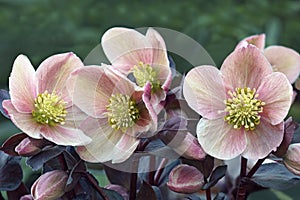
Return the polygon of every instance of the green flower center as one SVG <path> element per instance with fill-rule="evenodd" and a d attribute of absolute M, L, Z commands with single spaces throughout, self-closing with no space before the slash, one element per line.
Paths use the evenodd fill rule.
<path fill-rule="evenodd" d="M 139 86 L 143 87 L 148 81 L 152 84 L 151 85 L 152 92 L 154 92 L 158 89 L 160 88 L 160 82 L 157 77 L 158 77 L 158 73 L 148 64 L 143 64 L 145 63 L 141 62 L 139 64 L 134 66 L 133 69 L 133 74 L 136 80 L 136 82 Z"/>
<path fill-rule="evenodd" d="M 33 119 L 37 122 L 43 124 L 47 124 L 51 126 L 55 126 L 59 124 L 63 125 L 65 123 L 65 119 L 67 112 L 65 106 L 66 108 L 66 102 L 60 99 L 57 95 L 53 94 L 54 93 L 50 94 L 46 90 L 43 94 L 39 94 L 35 99 L 35 100 L 34 104 L 35 108 L 32 112 Z"/>
<path fill-rule="evenodd" d="M 135 101 L 131 100 L 131 99 L 128 95 L 118 94 L 114 94 L 110 97 L 109 101 L 109 105 L 107 106 L 107 110 L 108 122 L 113 129 L 120 130 L 124 132 L 125 132 L 127 128 L 132 127 L 133 127 L 135 123 L 139 118 L 140 117 L 139 113 L 139 109 L 138 109 Z"/>
<path fill-rule="evenodd" d="M 228 91 L 228 95 L 231 97 L 224 101 L 224 102 L 226 106 L 225 111 L 229 113 L 224 117 L 224 120 L 228 122 L 228 124 L 232 124 L 234 129 L 238 129 L 242 127 L 243 126 L 247 131 L 250 130 L 254 130 L 256 126 L 260 123 L 260 118 L 262 117 L 258 114 L 263 112 L 263 106 L 266 104 L 257 98 L 260 95 L 256 94 L 256 89 L 251 90 L 250 88 L 236 88 L 235 92 Z"/>

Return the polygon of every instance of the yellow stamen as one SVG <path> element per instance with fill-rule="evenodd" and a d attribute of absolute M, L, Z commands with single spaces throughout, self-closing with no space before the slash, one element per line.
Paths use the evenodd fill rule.
<path fill-rule="evenodd" d="M 57 95 L 53 94 L 49 94 L 47 90 L 43 93 L 38 95 L 35 99 L 34 105 L 35 109 L 32 112 L 33 119 L 37 122 L 42 124 L 46 124 L 50 126 L 55 126 L 59 124 L 63 125 L 65 122 L 65 120 L 67 112 L 65 108 L 67 103 L 60 99 Z"/>
<path fill-rule="evenodd" d="M 133 69 L 133 74 L 136 80 L 136 82 L 139 86 L 143 87 L 148 81 L 152 84 L 151 85 L 152 92 L 154 92 L 158 89 L 160 88 L 160 82 L 158 79 L 158 74 L 149 64 L 145 64 L 142 62 L 138 63 L 140 64 L 134 66 Z"/>
<path fill-rule="evenodd" d="M 121 131 L 125 132 L 127 128 L 134 126 L 135 122 L 140 118 L 139 110 L 137 107 L 136 102 L 132 100 L 131 99 L 128 95 L 116 94 L 112 94 L 109 100 L 109 104 L 107 107 L 107 111 L 108 121 L 111 127 L 117 130 L 121 130 Z"/>
<path fill-rule="evenodd" d="M 231 97 L 224 101 L 224 102 L 226 106 L 225 110 L 228 114 L 224 117 L 224 120 L 228 122 L 228 124 L 232 124 L 234 129 L 238 129 L 242 127 L 244 127 L 246 131 L 247 130 L 254 130 L 256 126 L 260 123 L 260 119 L 261 117 L 259 114 L 263 112 L 263 106 L 266 104 L 257 98 L 260 95 L 256 94 L 256 90 L 255 88 L 251 90 L 250 88 L 236 88 L 235 92 L 229 91 L 228 90 L 228 95 Z"/>

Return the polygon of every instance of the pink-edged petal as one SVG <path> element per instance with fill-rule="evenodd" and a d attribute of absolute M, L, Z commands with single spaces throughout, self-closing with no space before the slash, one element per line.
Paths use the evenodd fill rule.
<path fill-rule="evenodd" d="M 48 140 L 56 144 L 61 145 L 67 146 L 69 145 L 73 146 L 84 145 L 89 143 L 92 141 L 91 138 L 84 134 L 81 130 L 72 128 L 69 128 L 58 125 L 59 126 L 52 126 L 54 127 L 47 126 L 43 126 L 41 130 L 41 132 L 42 136 L 46 138 Z"/>
<path fill-rule="evenodd" d="M 35 71 L 30 61 L 27 57 L 23 55 L 19 55 L 15 60 L 13 66 L 11 74 L 9 79 L 9 83 L 10 95 L 12 103 L 17 111 L 25 113 L 31 113 L 31 112 L 34 108 L 34 99 L 36 96 L 36 87 L 37 87 L 36 83 Z"/>
<path fill-rule="evenodd" d="M 116 67 L 123 73 L 128 74 L 134 65 L 138 65 L 140 61 L 146 64 L 152 63 L 152 55 L 153 49 L 152 44 L 147 40 L 146 36 L 133 29 L 121 28 L 115 27 L 117 28 L 112 28 L 106 31 L 102 37 L 101 42 L 104 52 L 107 57 L 112 64 Z"/>
<path fill-rule="evenodd" d="M 134 91 L 135 85 L 124 76 L 117 74 L 110 69 L 105 65 L 100 66 L 86 66 L 76 70 L 72 73 L 70 78 L 68 80 L 68 90 L 73 101 L 75 105 L 89 115 L 96 118 L 101 117 L 105 117 L 106 107 L 109 103 L 109 99 L 111 95 L 117 93 L 126 94 L 130 96 Z"/>
<path fill-rule="evenodd" d="M 163 79 L 166 80 L 166 78 L 171 72 L 169 65 L 169 61 L 168 59 L 166 46 L 164 41 L 160 34 L 152 28 L 149 28 L 147 31 L 146 36 L 147 40 L 151 43 L 152 55 L 152 61 L 148 64 L 152 63 L 152 67 L 157 66 L 158 69 L 156 70 L 160 70 L 158 74 L 162 80 Z"/>
<path fill-rule="evenodd" d="M 22 131 L 32 138 L 39 139 L 43 137 L 40 134 L 41 125 L 37 123 L 33 120 L 32 115 L 31 113 L 22 113 L 18 112 L 10 100 L 4 100 L 2 103 L 3 107 L 8 114 L 13 123 Z"/>
<path fill-rule="evenodd" d="M 271 151 L 275 151 L 282 141 L 284 133 L 284 123 L 282 122 L 276 125 L 272 125 L 268 122 L 263 119 L 261 119 L 260 123 L 256 128 L 255 130 L 245 132 L 247 139 L 247 145 L 245 150 L 242 155 L 246 158 L 251 159 L 260 159 L 266 157 Z"/>
<path fill-rule="evenodd" d="M 39 93 L 43 93 L 47 90 L 50 94 L 53 92 L 69 103 L 70 99 L 69 100 L 68 93 L 66 87 L 66 82 L 72 71 L 84 65 L 82 62 L 75 54 L 70 52 L 71 53 L 66 53 L 54 55 L 48 58 L 41 63 L 37 70 L 36 74 L 38 79 L 39 85 L 38 84 L 39 90 L 38 88 Z"/>
<path fill-rule="evenodd" d="M 251 89 L 255 88 L 257 89 L 260 84 L 261 80 L 267 75 L 273 72 L 271 65 L 261 51 L 256 47 L 252 45 L 247 45 L 249 46 L 237 49 L 228 56 L 225 60 L 221 67 L 221 72 L 224 77 L 224 81 L 228 89 L 233 91 L 236 88 L 241 88 L 250 87 Z"/>
<path fill-rule="evenodd" d="M 123 134 L 114 147 L 114 152 L 112 156 L 112 163 L 119 163 L 123 162 L 129 158 L 134 152 L 138 145 L 140 141 L 135 138 L 130 136 L 126 134 Z"/>
<path fill-rule="evenodd" d="M 289 79 L 290 83 L 294 83 L 298 77 L 300 72 L 300 57 L 299 53 L 289 48 L 281 46 L 270 46 L 264 50 L 264 54 L 272 65 L 274 71 L 278 71 L 284 73 L 287 77 Z"/>
<path fill-rule="evenodd" d="M 65 122 L 64 127 L 75 128 L 79 128 L 81 123 L 89 116 L 77 107 L 78 106 L 72 105 L 74 106 L 69 107 L 66 109 L 67 113 L 65 120 Z"/>
<path fill-rule="evenodd" d="M 261 84 L 257 90 L 258 97 L 261 101 L 265 102 L 265 106 L 263 107 L 262 118 L 265 118 L 270 123 L 274 125 L 279 123 L 284 120 L 290 108 L 292 101 L 293 94 L 293 90 L 291 85 L 285 75 L 279 72 L 274 72 L 264 78 Z"/>
<path fill-rule="evenodd" d="M 257 35 L 253 35 L 243 39 L 243 40 L 239 42 L 240 43 L 236 46 L 236 50 L 238 48 L 245 47 L 249 44 L 251 44 L 255 46 L 261 50 L 262 51 L 264 50 L 265 44 L 265 34 L 261 34 Z"/>
<path fill-rule="evenodd" d="M 225 107 L 224 100 L 226 99 L 225 90 L 224 83 L 223 85 L 222 75 L 219 70 L 215 67 L 211 66 L 201 66 L 194 68 L 186 75 L 183 86 L 183 94 L 189 106 L 198 113 L 205 118 L 212 119 L 218 118 L 224 116 L 225 113 L 219 111 L 224 111 Z"/>
<path fill-rule="evenodd" d="M 77 148 L 77 151 L 81 158 L 89 162 L 104 162 L 112 160 L 116 162 L 126 159 L 130 156 L 138 144 L 138 140 L 125 134 L 120 131 L 116 131 L 110 127 L 106 119 L 96 119 L 91 117 L 83 122 L 81 126 L 84 132 L 92 138 L 92 142 L 87 145 Z"/>
<path fill-rule="evenodd" d="M 169 181 L 168 179 L 167 185 L 171 190 L 180 193 L 194 193 L 199 191 L 204 184 L 204 177 L 202 173 L 196 168 L 195 167 L 184 164 L 180 164 L 173 169 L 172 170 L 169 175 Z"/>
<path fill-rule="evenodd" d="M 202 118 L 199 122 L 197 126 L 197 137 L 200 144 L 206 153 L 216 158 L 223 160 L 227 160 L 232 159 L 241 154 L 245 150 L 246 146 L 246 137 L 243 129 L 233 129 L 232 125 L 228 125 L 223 118 L 209 120 Z"/>

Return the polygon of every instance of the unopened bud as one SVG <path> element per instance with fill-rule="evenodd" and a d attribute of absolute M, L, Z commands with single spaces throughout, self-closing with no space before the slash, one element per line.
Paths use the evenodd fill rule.
<path fill-rule="evenodd" d="M 283 158 L 283 162 L 284 164 L 287 168 L 289 170 L 293 173 L 297 175 L 300 175 L 300 143 L 295 143 L 290 145 L 284 157 Z"/>
<path fill-rule="evenodd" d="M 190 159 L 201 160 L 205 158 L 206 154 L 200 145 L 196 137 L 191 134 L 192 133 L 186 132 L 177 132 L 176 135 L 172 136 L 169 134 L 165 134 L 165 135 L 161 137 L 162 141 L 170 147 L 177 153 L 185 158 Z"/>
<path fill-rule="evenodd" d="M 111 184 L 105 187 L 106 189 L 113 190 L 120 194 L 123 198 L 125 200 L 129 200 L 129 195 L 127 189 L 119 185 Z"/>
<path fill-rule="evenodd" d="M 42 175 L 36 180 L 32 186 L 31 191 L 31 193 L 35 200 L 54 200 L 62 196 L 65 192 L 65 186 L 67 182 L 68 176 L 66 172 L 61 170 L 55 170 L 46 173 Z"/>
<path fill-rule="evenodd" d="M 194 193 L 199 191 L 200 190 L 204 183 L 204 177 L 202 173 L 196 168 L 185 164 L 182 164 L 177 166 L 173 169 L 169 175 L 169 181 L 167 182 L 167 186 L 173 191 L 180 193 Z"/>
<path fill-rule="evenodd" d="M 24 139 L 16 146 L 15 151 L 21 156 L 25 156 L 27 157 L 32 156 L 40 152 L 45 145 L 47 145 L 47 142 L 44 140 L 39 139 L 35 139 L 27 137 L 27 138 Z"/>

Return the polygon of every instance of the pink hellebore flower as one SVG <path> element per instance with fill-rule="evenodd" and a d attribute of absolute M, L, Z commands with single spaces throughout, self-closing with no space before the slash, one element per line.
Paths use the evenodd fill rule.
<path fill-rule="evenodd" d="M 65 53 L 52 56 L 42 62 L 36 72 L 27 57 L 23 55 L 19 55 L 15 60 L 9 81 L 10 95 L 12 99 L 3 101 L 3 106 L 14 124 L 25 133 L 31 137 L 36 139 L 45 138 L 50 141 L 60 145 L 83 145 L 88 143 L 92 140 L 85 135 L 82 131 L 76 128 L 75 120 L 79 120 L 85 117 L 84 113 L 79 111 L 73 104 L 68 94 L 66 87 L 66 81 L 71 72 L 83 65 L 80 59 L 74 53 Z"/>
<path fill-rule="evenodd" d="M 151 88 L 150 84 L 146 84 L 145 91 L 138 87 L 128 79 L 117 71 L 113 71 L 111 66 L 104 65 L 100 66 L 86 66 L 73 72 L 68 82 L 70 87 L 69 90 L 74 99 L 74 103 L 87 114 L 91 117 L 82 122 L 81 127 L 84 132 L 92 138 L 92 142 L 87 145 L 78 147 L 77 150 L 82 159 L 91 162 L 104 162 L 112 160 L 113 164 L 125 161 L 134 151 L 139 143 L 138 137 L 143 133 L 149 130 L 155 130 L 157 125 L 157 117 L 151 106 L 149 98 L 151 92 Z"/>
<path fill-rule="evenodd" d="M 228 160 L 240 155 L 246 158 L 253 159 L 259 159 L 264 157 L 279 146 L 283 138 L 284 131 L 283 126 L 283 120 L 287 114 L 291 104 L 292 96 L 292 87 L 285 75 L 279 72 L 273 72 L 270 64 L 258 48 L 252 45 L 246 45 L 248 46 L 237 49 L 228 56 L 221 67 L 220 72 L 216 67 L 210 66 L 202 66 L 194 68 L 187 74 L 183 87 L 183 93 L 190 107 L 202 116 L 197 126 L 197 135 L 199 143 L 207 153 L 219 159 Z"/>
<path fill-rule="evenodd" d="M 292 49 L 287 47 L 274 45 L 269 47 L 265 48 L 265 34 L 258 34 L 260 35 L 256 35 L 250 36 L 242 40 L 237 46 L 237 48 L 241 47 L 246 46 L 249 44 L 255 45 L 257 47 L 262 51 L 268 60 L 271 64 L 273 69 L 273 71 L 278 71 L 284 73 L 287 77 L 289 79 L 290 83 L 294 83 L 298 77 L 300 73 L 300 57 L 299 53 Z"/>
<path fill-rule="evenodd" d="M 148 29 L 146 35 L 144 35 L 133 29 L 121 28 L 112 28 L 107 31 L 104 34 L 101 41 L 105 54 L 114 67 L 126 76 L 132 73 L 138 86 L 143 87 L 145 86 L 147 82 L 150 82 L 152 92 L 151 99 L 151 103 L 154 107 L 157 113 L 161 110 L 163 106 L 159 104 L 166 98 L 166 92 L 169 88 L 171 84 L 172 75 L 168 60 L 166 46 L 164 41 L 160 34 L 151 28 Z"/>

